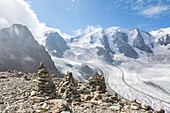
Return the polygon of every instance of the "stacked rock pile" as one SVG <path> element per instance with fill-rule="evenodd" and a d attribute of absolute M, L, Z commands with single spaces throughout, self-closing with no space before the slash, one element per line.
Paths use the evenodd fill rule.
<path fill-rule="evenodd" d="M 41 62 L 39 68 L 38 67 L 37 81 L 36 81 L 37 83 L 33 89 L 32 94 L 31 92 L 32 96 L 41 97 L 43 97 L 45 99 L 49 99 L 56 98 L 57 94 L 56 96 L 56 90 L 55 85 L 54 85 L 51 77 L 48 73 L 47 67 L 45 66 L 43 62 Z"/>
<path fill-rule="evenodd" d="M 93 92 L 94 91 L 99 91 L 106 92 L 106 87 L 105 80 L 103 76 L 98 74 L 99 73 L 96 73 L 88 79 L 88 86 L 90 86 L 90 90 Z"/>
<path fill-rule="evenodd" d="M 62 98 L 68 102 L 70 103 L 74 101 L 78 101 L 79 102 L 81 101 L 80 96 L 77 90 L 77 86 L 78 86 L 76 81 L 75 81 L 71 72 L 68 72 L 64 79 L 63 80 L 60 84 L 58 88 L 58 94 L 62 95 Z"/>

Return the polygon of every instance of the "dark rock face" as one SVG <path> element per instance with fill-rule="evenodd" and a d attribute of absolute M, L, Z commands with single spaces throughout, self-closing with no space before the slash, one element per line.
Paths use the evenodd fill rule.
<path fill-rule="evenodd" d="M 120 53 L 124 53 L 125 56 L 136 59 L 137 58 L 139 57 L 138 53 L 129 45 L 123 41 L 118 39 L 117 37 L 114 43 L 116 43 L 118 48 L 119 48 Z"/>
<path fill-rule="evenodd" d="M 88 80 L 90 76 L 92 76 L 94 74 L 93 69 L 92 69 L 87 65 L 86 64 L 82 64 L 81 69 L 81 75 L 84 79 Z"/>
<path fill-rule="evenodd" d="M 44 35 L 47 36 L 46 43 L 45 47 L 46 47 L 49 52 L 53 55 L 60 58 L 63 56 L 63 52 L 68 49 L 69 49 L 69 48 L 63 38 L 56 32 L 52 32 Z"/>
<path fill-rule="evenodd" d="M 169 44 L 170 44 L 170 35 L 168 33 L 165 37 L 161 37 L 158 41 L 159 44 L 166 46 Z"/>
<path fill-rule="evenodd" d="M 105 61 L 107 61 L 111 63 L 113 62 L 113 61 L 112 57 L 111 57 L 109 52 L 106 50 L 100 47 L 97 47 L 98 51 L 97 52 L 98 55 L 103 57 Z"/>
<path fill-rule="evenodd" d="M 110 48 L 107 35 L 104 34 L 101 40 L 101 42 L 104 46 L 105 49 L 109 52 L 114 53 Z"/>
<path fill-rule="evenodd" d="M 148 53 L 152 53 L 151 47 L 150 49 L 145 43 L 143 38 L 145 37 L 142 37 L 140 32 L 138 30 L 138 34 L 136 38 L 133 43 L 133 46 L 139 49 Z"/>
<path fill-rule="evenodd" d="M 119 32 L 118 33 L 117 31 L 116 36 L 118 39 L 123 41 L 127 43 L 128 42 L 128 38 L 127 34 Z"/>
<path fill-rule="evenodd" d="M 59 74 L 58 71 L 54 65 L 54 62 L 52 61 L 50 56 L 43 46 L 39 45 L 37 41 L 36 41 L 31 33 L 26 26 L 24 26 L 19 24 L 15 24 L 8 28 L 7 28 L 0 30 L 0 71 L 6 71 L 10 69 L 13 70 L 28 72 L 34 73 L 32 72 L 37 72 L 37 68 L 39 65 L 42 60 L 48 67 L 49 72 Z"/>

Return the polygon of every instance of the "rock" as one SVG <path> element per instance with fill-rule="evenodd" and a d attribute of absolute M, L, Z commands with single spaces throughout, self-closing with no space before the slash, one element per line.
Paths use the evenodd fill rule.
<path fill-rule="evenodd" d="M 41 107 L 43 109 L 45 109 L 47 107 L 47 103 L 45 102 L 44 102 Z"/>
<path fill-rule="evenodd" d="M 0 100 L 0 104 L 5 104 L 3 103 L 5 102 Z"/>
<path fill-rule="evenodd" d="M 163 109 L 159 109 L 161 108 L 157 109 L 156 108 L 155 113 L 165 113 L 165 110 Z"/>
<path fill-rule="evenodd" d="M 128 103 L 126 99 L 121 99 L 121 101 L 123 104 L 127 104 Z"/>
<path fill-rule="evenodd" d="M 63 100 L 61 102 L 61 106 L 60 104 L 59 109 L 58 109 L 53 113 L 59 113 L 64 112 L 68 111 L 66 112 L 72 113 L 71 108 L 70 110 L 69 105 L 67 101 Z"/>
<path fill-rule="evenodd" d="M 46 76 L 44 80 L 47 82 L 51 81 L 51 77 L 47 76 L 47 78 Z"/>
<path fill-rule="evenodd" d="M 121 107 L 120 109 L 120 106 L 110 106 L 109 109 L 113 110 L 120 111 Z"/>
<path fill-rule="evenodd" d="M 36 102 L 42 102 L 46 100 L 47 99 L 43 97 L 39 97 L 35 96 L 36 97 L 32 97 L 30 98 Z"/>
<path fill-rule="evenodd" d="M 94 100 L 101 100 L 102 99 L 102 95 L 100 94 L 95 94 L 94 96 Z"/>
<path fill-rule="evenodd" d="M 88 101 L 92 99 L 94 97 L 91 95 L 81 95 L 81 100 Z"/>
<path fill-rule="evenodd" d="M 36 95 L 36 91 L 32 91 L 31 94 L 31 96 L 35 96 Z"/>
<path fill-rule="evenodd" d="M 144 113 L 153 113 L 153 111 L 147 111 Z"/>
<path fill-rule="evenodd" d="M 142 105 L 135 100 L 137 99 L 133 100 L 132 99 L 130 109 L 135 110 L 141 109 L 142 107 Z"/>
<path fill-rule="evenodd" d="M 70 105 L 69 104 L 67 101 L 63 100 L 61 101 L 61 105 L 66 106 Z"/>
<path fill-rule="evenodd" d="M 60 105 L 62 100 L 60 99 L 53 99 L 49 100 L 50 104 L 54 104 L 59 106 Z"/>
<path fill-rule="evenodd" d="M 60 113 L 72 113 L 69 111 L 63 111 Z"/>
<path fill-rule="evenodd" d="M 90 76 L 94 74 L 94 70 L 87 65 L 86 64 L 82 64 L 81 67 L 81 75 L 84 79 L 88 80 Z"/>
<path fill-rule="evenodd" d="M 58 92 L 60 94 L 65 92 L 63 91 L 67 90 L 63 87 L 61 87 Z"/>
<path fill-rule="evenodd" d="M 36 85 L 34 88 L 35 91 L 41 91 L 42 89 L 42 88 Z"/>
<path fill-rule="evenodd" d="M 143 108 L 142 106 L 143 109 L 148 110 L 154 110 L 150 107 L 152 106 L 146 105 L 145 104 Z"/>
<path fill-rule="evenodd" d="M 133 104 L 130 106 L 131 111 L 132 110 L 139 110 L 139 107 Z"/>

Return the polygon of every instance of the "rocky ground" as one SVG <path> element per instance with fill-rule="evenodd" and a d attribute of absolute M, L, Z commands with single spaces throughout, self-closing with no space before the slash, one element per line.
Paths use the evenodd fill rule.
<path fill-rule="evenodd" d="M 90 77 L 87 83 L 76 82 L 73 77 L 72 73 L 68 72 L 65 78 L 59 78 L 55 75 L 49 75 L 46 67 L 42 62 L 38 70 L 37 74 L 26 73 L 13 71 L 3 72 L 0 73 L 0 113 L 44 113 L 42 112 L 51 113 L 121 113 L 154 113 L 152 112 L 158 113 L 162 113 L 166 112 L 162 109 L 153 110 L 149 105 L 143 106 L 135 100 L 130 101 L 118 96 L 117 94 L 110 94 L 106 90 L 106 86 L 104 78 L 100 75 L 97 74 L 97 73 Z"/>

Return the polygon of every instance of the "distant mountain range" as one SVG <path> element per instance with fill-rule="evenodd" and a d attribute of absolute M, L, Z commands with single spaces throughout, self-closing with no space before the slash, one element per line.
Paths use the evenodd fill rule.
<path fill-rule="evenodd" d="M 169 43 L 170 45 L 170 26 L 169 28 L 161 29 L 157 31 L 152 31 L 151 34 L 157 38 L 157 42 L 162 45 L 167 46 Z"/>
<path fill-rule="evenodd" d="M 169 46 L 170 42 L 170 28 L 164 29 L 157 31 L 153 31 L 150 33 L 137 29 L 127 29 L 116 27 L 112 27 L 107 29 L 101 28 L 97 28 L 92 31 L 83 34 L 78 36 L 72 37 L 66 40 L 60 36 L 58 32 L 52 30 L 44 33 L 45 41 L 45 47 L 39 44 L 34 38 L 32 34 L 27 27 L 19 24 L 14 24 L 9 28 L 1 29 L 0 32 L 0 71 L 5 71 L 9 69 L 15 69 L 19 71 L 36 72 L 38 66 L 41 61 L 44 61 L 48 68 L 51 73 L 59 73 L 55 66 L 53 61 L 51 59 L 50 55 L 57 58 L 64 58 L 82 61 L 98 60 L 109 63 L 113 63 L 115 59 L 114 60 L 115 55 L 122 55 L 128 58 L 137 59 L 144 55 L 152 54 L 155 52 L 154 48 L 161 46 Z M 86 66 L 86 69 L 91 69 Z M 91 73 L 91 71 L 88 72 Z"/>

